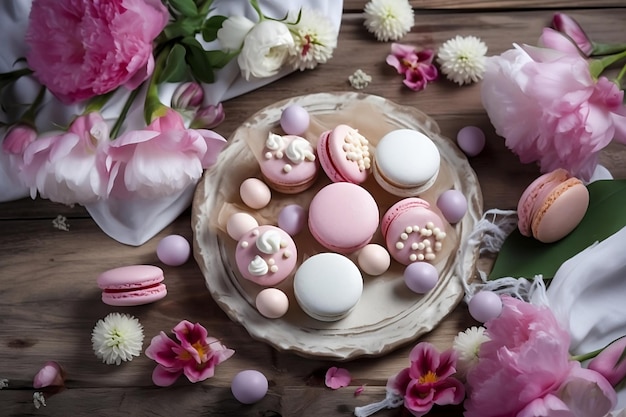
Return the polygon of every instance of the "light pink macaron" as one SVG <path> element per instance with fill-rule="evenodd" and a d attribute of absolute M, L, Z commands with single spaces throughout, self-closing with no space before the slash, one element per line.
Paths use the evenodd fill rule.
<path fill-rule="evenodd" d="M 261 173 L 270 187 L 277 191 L 288 194 L 300 193 L 311 187 L 315 182 L 319 169 L 315 149 L 311 143 L 303 137 L 292 135 L 283 136 L 270 132 L 267 137 L 262 157 L 259 162 Z"/>
<path fill-rule="evenodd" d="M 322 133 L 317 144 L 317 152 L 320 164 L 331 181 L 336 182 L 349 182 L 357 184 L 363 183 L 367 178 L 370 168 L 371 159 L 368 140 L 355 129 L 345 124 L 340 124 L 333 129 Z"/>
<path fill-rule="evenodd" d="M 102 290 L 102 301 L 106 304 L 114 306 L 133 306 L 151 303 L 166 297 L 167 291 L 166 287 L 162 282 L 164 279 L 163 270 L 158 267 L 150 265 L 129 265 L 108 270 L 100 274 L 97 279 L 97 284 Z"/>
<path fill-rule="evenodd" d="M 379 225 L 379 211 L 376 201 L 368 191 L 359 185 L 347 182 L 336 182 L 328 185 L 321 189 L 313 198 L 309 207 L 308 223 L 310 232 L 319 243 L 328 249 L 345 254 L 351 253 L 363 247 L 370 242 Z"/>
<path fill-rule="evenodd" d="M 430 205 L 427 201 L 420 198 L 406 198 L 398 202 L 388 209 L 382 219 L 381 230 L 389 253 L 398 262 L 405 265 L 419 261 L 434 262 L 437 252 L 441 251 L 446 236 L 445 229 L 445 223 L 439 215 L 430 209 Z"/>
<path fill-rule="evenodd" d="M 297 262 L 297 248 L 291 236 L 278 227 L 270 225 L 262 225 L 244 233 L 238 242 L 235 253 L 236 263 L 239 271 L 244 278 L 264 287 L 275 286 L 288 277 L 293 271 Z"/>

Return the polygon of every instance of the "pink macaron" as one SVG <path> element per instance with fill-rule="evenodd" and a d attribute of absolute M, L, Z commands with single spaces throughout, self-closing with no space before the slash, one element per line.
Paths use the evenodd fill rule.
<path fill-rule="evenodd" d="M 340 124 L 333 129 L 322 133 L 317 145 L 317 152 L 320 164 L 331 181 L 336 182 L 348 182 L 358 184 L 362 183 L 366 180 L 370 167 L 371 159 L 368 140 L 355 129 L 345 124 Z"/>
<path fill-rule="evenodd" d="M 374 198 L 364 187 L 348 182 L 336 182 L 323 187 L 312 199 L 309 208 L 308 224 L 310 232 L 319 243 L 330 250 L 345 254 L 351 253 L 363 247 L 370 242 L 379 225 L 379 212 L 377 204 Z"/>
<path fill-rule="evenodd" d="M 535 238 L 544 243 L 550 243 L 561 239 L 574 230 L 583 218 L 589 205 L 589 193 L 587 187 L 577 178 L 570 176 L 566 170 L 562 169 L 557 170 L 541 175 L 526 188 L 519 200 L 517 209 L 518 215 L 518 228 L 523 235 Z"/>
<path fill-rule="evenodd" d="M 163 283 L 164 277 L 162 269 L 158 267 L 150 265 L 129 265 L 108 270 L 100 274 L 97 279 L 97 284 L 102 290 L 102 301 L 106 304 L 114 306 L 133 306 L 151 303 L 161 299 L 165 297 L 167 293 L 166 287 Z"/>
<path fill-rule="evenodd" d="M 244 233 L 238 242 L 235 253 L 236 263 L 239 271 L 244 278 L 264 287 L 276 285 L 288 277 L 295 268 L 297 260 L 297 251 L 295 243 L 289 234 L 276 226 L 268 225 L 262 225 Z"/>
<path fill-rule="evenodd" d="M 283 136 L 270 132 L 265 143 L 262 157 L 259 162 L 261 173 L 270 187 L 277 191 L 288 194 L 293 194 L 303 192 L 314 184 L 319 170 L 315 149 L 308 140 L 300 136 L 288 135 Z"/>
<path fill-rule="evenodd" d="M 382 233 L 391 256 L 400 263 L 406 265 L 419 261 L 433 262 L 436 258 L 436 254 L 442 249 L 446 235 L 444 222 L 438 214 L 431 210 L 428 202 L 419 198 L 407 198 L 398 202 L 389 208 L 383 217 L 381 227 Z"/>

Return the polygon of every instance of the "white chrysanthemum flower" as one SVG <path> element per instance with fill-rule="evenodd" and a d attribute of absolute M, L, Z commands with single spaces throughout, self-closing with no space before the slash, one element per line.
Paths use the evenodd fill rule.
<path fill-rule="evenodd" d="M 414 12 L 408 0 L 372 0 L 366 4 L 364 9 L 365 19 L 364 24 L 368 31 L 374 34 L 378 41 L 394 41 L 398 40 L 411 30 L 414 24 Z"/>
<path fill-rule="evenodd" d="M 338 35 L 331 22 L 327 17 L 320 12 L 313 9 L 305 8 L 301 10 L 299 21 L 293 25 L 290 25 L 290 31 L 294 40 L 294 45 L 290 51 L 291 61 L 295 69 L 303 70 L 315 68 L 319 64 L 326 63 L 332 56 L 333 52 L 337 45 L 337 39 Z"/>
<path fill-rule="evenodd" d="M 487 46 L 478 38 L 474 36 L 463 37 L 458 35 L 447 41 L 439 48 L 437 60 L 441 67 L 441 71 L 446 75 L 448 79 L 460 85 L 467 84 L 481 80 L 486 70 L 486 60 Z"/>
<path fill-rule="evenodd" d="M 478 355 L 481 344 L 491 339 L 484 333 L 486 328 L 473 326 L 473 327 L 467 329 L 463 332 L 459 332 L 453 342 L 453 348 L 458 354 L 458 359 L 457 364 L 461 372 L 467 371 L 475 365 L 478 361 Z"/>
<path fill-rule="evenodd" d="M 93 349 L 97 357 L 102 359 L 104 363 L 111 364 L 120 365 L 122 361 L 131 361 L 134 356 L 139 356 L 141 352 L 144 336 L 143 331 L 143 327 L 135 317 L 125 314 L 115 313 L 111 313 L 104 318 L 98 321 L 95 326 L 92 333 L 92 343 Z"/>

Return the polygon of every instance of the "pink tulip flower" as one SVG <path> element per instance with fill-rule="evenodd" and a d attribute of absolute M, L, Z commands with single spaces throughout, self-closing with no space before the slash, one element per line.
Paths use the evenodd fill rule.
<path fill-rule="evenodd" d="M 31 143 L 37 139 L 37 131 L 30 126 L 25 124 L 18 124 L 9 128 L 8 132 L 6 134 L 2 143 L 2 148 L 7 154 L 22 155 L 27 147 Z"/>
<path fill-rule="evenodd" d="M 171 101 L 172 108 L 179 110 L 192 110 L 196 109 L 202 105 L 204 98 L 204 91 L 201 85 L 195 82 L 185 82 L 178 85 L 173 94 Z"/>
<path fill-rule="evenodd" d="M 626 361 L 624 357 L 624 353 L 626 348 L 626 337 L 623 337 L 612 343 L 588 363 L 588 368 L 597 372 L 604 376 L 612 386 L 617 386 L 626 376 Z"/>
<path fill-rule="evenodd" d="M 190 125 L 191 128 L 198 129 L 211 129 L 219 125 L 225 118 L 225 114 L 222 103 L 218 103 L 217 105 L 210 105 L 202 108 L 197 111 Z"/>
<path fill-rule="evenodd" d="M 91 0 L 33 0 L 25 41 L 29 48 L 26 56 L 28 63 L 36 78 L 64 103 L 73 103 L 112 91 L 122 85 L 135 90 L 152 72 L 154 67 L 153 42 L 168 22 L 169 16 L 167 9 L 160 0 L 119 0 L 104 2 L 95 2 Z"/>
<path fill-rule="evenodd" d="M 587 56 L 588 56 L 592 53 L 594 48 L 593 43 L 582 28 L 578 22 L 568 15 L 563 13 L 555 13 L 552 21 L 552 25 L 555 30 L 565 35 Z"/>
<path fill-rule="evenodd" d="M 436 67 L 432 62 L 435 56 L 434 50 L 428 49 L 418 50 L 413 46 L 396 43 L 392 43 L 391 48 L 391 54 L 386 57 L 386 63 L 395 68 L 397 72 L 405 77 L 403 82 L 406 86 L 415 91 L 420 91 L 426 88 L 428 82 L 432 82 L 438 78 L 438 71 Z"/>
<path fill-rule="evenodd" d="M 463 384 L 452 375 L 456 373 L 455 365 L 456 361 L 456 352 L 452 349 L 439 353 L 431 343 L 421 342 L 416 345 L 410 353 L 409 357 L 411 365 L 401 371 L 395 376 L 388 380 L 387 387 L 393 394 L 404 397 L 404 407 L 413 415 L 419 417 L 428 413 L 435 404 L 439 405 L 460 404 L 465 396 L 465 390 Z"/>
<path fill-rule="evenodd" d="M 194 324 L 184 320 L 174 327 L 173 332 L 178 342 L 171 339 L 163 332 L 153 338 L 145 352 L 146 356 L 156 361 L 157 365 L 152 374 L 153 383 L 163 387 L 171 385 L 183 374 L 193 383 L 205 380 L 213 376 L 215 371 L 215 367 L 232 356 L 235 351 L 225 347 L 217 339 L 208 336 L 207 330 L 198 323 Z"/>

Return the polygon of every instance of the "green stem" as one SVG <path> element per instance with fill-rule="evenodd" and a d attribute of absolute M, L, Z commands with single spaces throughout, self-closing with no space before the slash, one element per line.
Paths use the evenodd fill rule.
<path fill-rule="evenodd" d="M 33 73 L 32 69 L 26 68 L 20 69 L 0 74 L 0 91 L 7 86 L 16 81 L 23 76 L 29 75 Z"/>
<path fill-rule="evenodd" d="M 144 106 L 144 118 L 147 125 L 148 125 L 157 117 L 163 114 L 166 108 L 161 102 L 158 96 L 158 92 L 157 81 L 164 66 L 164 62 L 168 56 L 170 49 L 166 48 L 157 55 L 154 70 L 148 84 Z"/>
<path fill-rule="evenodd" d="M 625 74 L 626 76 L 626 63 L 622 68 L 617 77 L 615 81 L 619 85 L 617 86 L 621 86 L 621 81 L 624 76 Z"/>
<path fill-rule="evenodd" d="M 597 56 L 608 55 L 622 52 L 626 50 L 626 44 L 622 43 L 623 44 L 612 44 L 598 43 L 592 42 L 593 47 L 592 56 Z"/>
<path fill-rule="evenodd" d="M 35 99 L 31 105 L 27 110 L 21 117 L 21 121 L 29 124 L 34 126 L 34 122 L 36 117 L 36 114 L 40 107 L 42 103 L 46 93 L 47 89 L 45 86 L 41 86 L 37 95 Z"/>
<path fill-rule="evenodd" d="M 96 96 L 89 100 L 85 108 L 84 114 L 92 112 L 100 111 L 109 100 L 114 94 L 118 90 L 114 90 L 110 92 L 102 95 Z"/>
<path fill-rule="evenodd" d="M 123 108 L 114 125 L 110 133 L 110 137 L 112 140 L 116 138 L 119 132 L 129 110 L 136 97 L 140 91 L 141 87 L 139 87 L 133 90 L 132 90 L 128 98 L 125 103 Z"/>
<path fill-rule="evenodd" d="M 259 22 L 260 21 L 264 20 L 264 17 L 258 2 L 258 0 L 250 0 L 250 3 L 256 12 L 259 18 Z"/>
<path fill-rule="evenodd" d="M 607 346 L 604 347 L 591 352 L 579 355 L 572 356 L 571 359 L 572 360 L 576 361 L 581 362 L 594 358 L 603 351 L 606 347 Z"/>
<path fill-rule="evenodd" d="M 591 60 L 589 64 L 590 73 L 594 79 L 598 78 L 606 68 L 622 59 L 626 58 L 626 49 L 620 53 L 612 55 L 605 56 L 601 58 Z"/>

